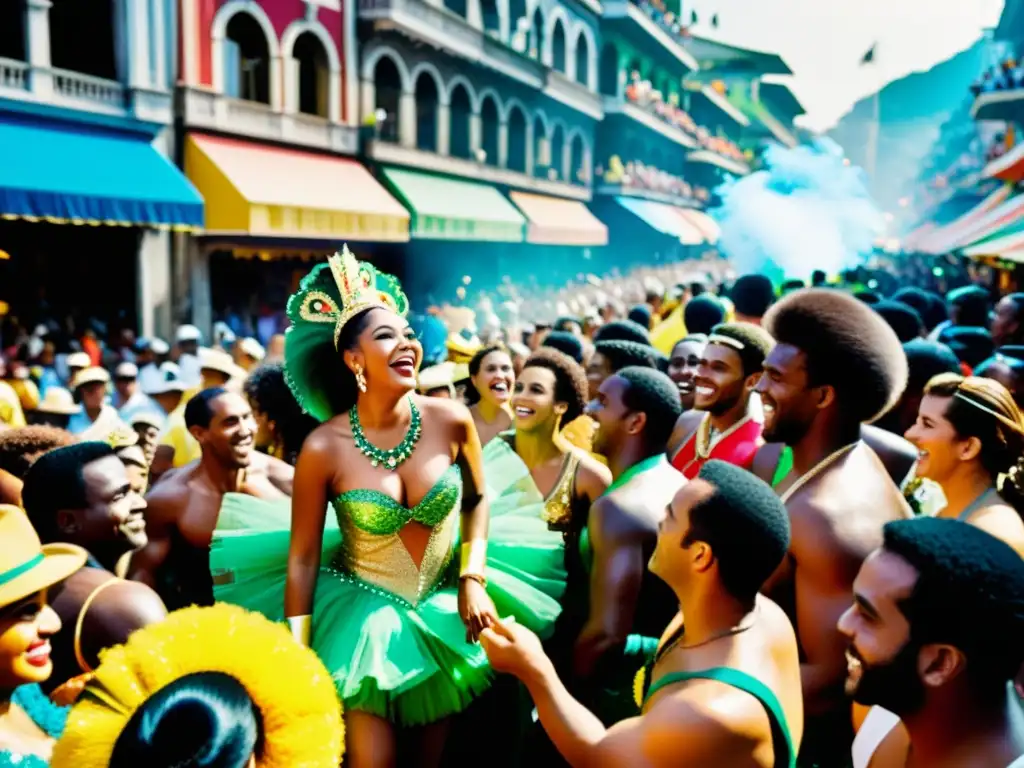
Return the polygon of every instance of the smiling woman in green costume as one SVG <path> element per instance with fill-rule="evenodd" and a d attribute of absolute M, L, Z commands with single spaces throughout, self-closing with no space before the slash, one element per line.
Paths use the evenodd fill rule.
<path fill-rule="evenodd" d="M 405 319 L 409 304 L 396 280 L 355 259 L 346 249 L 308 274 L 286 308 L 292 325 L 286 337 L 285 361 L 287 381 L 304 409 L 323 423 L 304 442 L 297 462 L 290 531 L 282 530 L 280 514 L 255 512 L 259 500 L 228 498 L 220 516 L 241 520 L 237 530 L 222 519 L 211 554 L 217 597 L 281 618 L 282 575 L 287 550 L 284 614 L 297 640 L 312 646 L 332 673 L 345 709 L 348 766 L 438 765 L 443 750 L 446 718 L 466 708 L 490 684 L 492 673 L 476 638 L 500 616 L 510 615 L 539 632 L 548 632 L 556 616 L 565 573 L 559 573 L 560 536 L 547 531 L 535 510 L 502 515 L 501 525 L 489 532 L 488 498 L 503 511 L 522 507 L 514 489 L 528 471 L 521 466 L 486 467 L 470 411 L 457 402 L 414 395 L 422 350 Z M 411 753 L 398 755 L 399 730 L 418 726 L 420 738 L 403 738 Z M 338 523 L 327 520 L 332 505 Z"/>

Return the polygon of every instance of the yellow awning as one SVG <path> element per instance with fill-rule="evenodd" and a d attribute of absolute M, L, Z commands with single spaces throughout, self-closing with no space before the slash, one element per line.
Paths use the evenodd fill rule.
<path fill-rule="evenodd" d="M 187 137 L 185 153 L 185 173 L 206 200 L 206 235 L 238 234 L 252 236 L 333 240 L 405 242 L 409 240 L 409 214 L 362 165 L 353 160 L 294 150 L 268 147 L 241 140 L 192 134 Z"/>

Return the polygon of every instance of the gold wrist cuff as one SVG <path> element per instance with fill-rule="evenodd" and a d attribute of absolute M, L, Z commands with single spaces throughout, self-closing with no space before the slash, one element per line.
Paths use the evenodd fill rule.
<path fill-rule="evenodd" d="M 300 615 L 286 618 L 292 637 L 303 646 L 309 647 L 311 640 L 312 615 Z"/>
<path fill-rule="evenodd" d="M 485 577 L 486 569 L 486 557 L 487 543 L 486 539 L 476 539 L 469 542 L 463 543 L 461 547 L 460 576 L 475 575 L 481 577 Z"/>

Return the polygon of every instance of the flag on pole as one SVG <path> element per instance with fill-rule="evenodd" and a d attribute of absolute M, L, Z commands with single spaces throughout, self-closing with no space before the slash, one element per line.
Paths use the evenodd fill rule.
<path fill-rule="evenodd" d="M 875 57 L 876 52 L 877 42 L 875 42 L 864 55 L 861 60 L 859 64 L 864 65 L 869 64 L 873 62 Z"/>

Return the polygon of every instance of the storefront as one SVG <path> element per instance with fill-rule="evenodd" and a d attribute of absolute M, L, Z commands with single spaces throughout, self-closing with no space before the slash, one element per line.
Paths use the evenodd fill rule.
<path fill-rule="evenodd" d="M 187 258 L 193 320 L 201 328 L 209 329 L 215 319 L 224 319 L 243 328 L 264 328 L 257 335 L 264 336 L 273 325 L 280 331 L 287 297 L 313 263 L 348 244 L 357 255 L 373 260 L 385 269 L 392 268 L 393 246 L 409 241 L 410 215 L 364 167 L 353 159 L 269 146 L 238 139 L 191 133 L 185 139 L 185 172 L 207 201 L 207 226 L 203 236 L 192 240 Z"/>
<path fill-rule="evenodd" d="M 162 127 L 124 118 L 87 114 L 20 102 L 1 102 L 0 107 L 0 252 L 0 298 L 24 326 L 53 320 L 64 326 L 70 317 L 78 331 L 94 320 L 111 329 L 122 326 L 142 333 L 167 332 L 170 319 L 170 253 L 172 232 L 195 232 L 203 227 L 203 200 L 176 167 L 152 145 Z"/>

